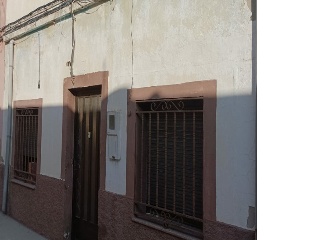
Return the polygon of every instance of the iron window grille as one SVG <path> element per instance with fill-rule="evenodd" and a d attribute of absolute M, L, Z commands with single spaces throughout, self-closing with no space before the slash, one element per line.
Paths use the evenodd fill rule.
<path fill-rule="evenodd" d="M 16 109 L 15 122 L 15 141 L 14 164 L 14 178 L 27 183 L 34 184 L 36 183 L 37 163 L 37 152 L 38 130 L 38 108 L 24 108 L 22 109 Z"/>
<path fill-rule="evenodd" d="M 137 117 L 136 130 L 137 143 L 136 150 L 137 158 L 136 156 L 135 197 L 135 215 L 140 218 L 162 225 L 163 227 L 172 229 L 196 236 L 202 236 L 203 220 L 203 114 L 203 99 L 164 99 L 166 100 L 142 101 L 137 102 L 137 109 L 136 113 Z"/>

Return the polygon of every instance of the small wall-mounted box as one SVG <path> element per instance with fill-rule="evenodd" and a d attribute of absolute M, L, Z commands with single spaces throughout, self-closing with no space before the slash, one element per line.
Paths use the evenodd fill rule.
<path fill-rule="evenodd" d="M 120 149 L 120 122 L 121 121 L 120 116 L 121 116 L 120 112 L 114 111 L 108 111 L 107 114 L 107 154 L 109 159 L 112 160 L 120 160 Z"/>

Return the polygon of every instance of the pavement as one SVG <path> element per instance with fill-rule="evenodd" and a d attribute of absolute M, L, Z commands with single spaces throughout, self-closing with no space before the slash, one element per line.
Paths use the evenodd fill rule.
<path fill-rule="evenodd" d="M 16 221 L 8 216 L 0 212 L 0 240 L 45 240 L 47 239 L 40 235 L 29 229 L 20 223 Z"/>

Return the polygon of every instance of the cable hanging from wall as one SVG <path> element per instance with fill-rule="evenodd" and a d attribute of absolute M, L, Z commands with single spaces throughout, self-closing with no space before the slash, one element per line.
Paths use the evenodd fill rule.
<path fill-rule="evenodd" d="M 103 2 L 110 1 L 112 0 L 54 0 L 44 5 L 39 7 L 33 11 L 17 20 L 6 25 L 0 29 L 1 36 L 0 38 L 8 34 L 18 30 L 28 25 L 36 22 L 41 19 L 54 13 L 66 7 L 67 7 L 73 3 L 86 4 L 99 4 L 99 2 Z M 88 7 L 85 5 L 81 5 L 81 8 Z M 88 13 L 86 14 L 90 14 L 92 13 Z"/>
<path fill-rule="evenodd" d="M 41 45 L 40 38 L 40 34 L 38 31 L 38 46 L 39 44 L 38 49 L 38 89 L 40 89 L 40 79 L 41 73 L 40 75 L 41 71 Z"/>
<path fill-rule="evenodd" d="M 132 0 L 131 11 L 131 23 L 130 27 L 131 43 L 131 48 L 132 46 L 131 54 L 132 66 L 131 81 L 131 85 L 130 90 L 133 88 L 134 78 L 134 53 L 133 49 L 134 45 L 133 36 L 133 0 Z M 131 99 L 131 91 L 130 91 L 129 94 L 128 98 Z"/>
<path fill-rule="evenodd" d="M 75 18 L 73 10 L 73 4 L 74 0 L 73 0 L 71 5 L 70 12 L 72 20 L 72 47 L 70 63 L 70 75 L 72 78 L 72 82 L 74 86 L 74 79 L 73 66 L 74 60 L 75 44 L 75 35 L 74 28 L 75 22 Z"/>
<path fill-rule="evenodd" d="M 55 0 L 53 1 L 48 3 L 48 4 L 41 6 L 28 14 L 11 23 L 10 23 L 5 26 L 0 30 L 3 34 L 4 35 L 11 33 L 25 26 L 35 22 L 42 18 L 43 18 L 66 7 L 70 5 L 73 0 Z"/>
<path fill-rule="evenodd" d="M 74 79 L 74 60 L 76 40 L 75 39 L 75 22 L 76 20 L 75 15 L 75 11 L 73 6 L 74 2 L 81 6 L 81 9 L 98 5 L 98 4 L 104 2 L 111 1 L 113 0 L 55 0 L 45 5 L 39 7 L 33 11 L 26 15 L 13 22 L 8 24 L 0 29 L 1 35 L 0 40 L 6 35 L 18 30 L 24 27 L 33 23 L 36 24 L 37 21 L 66 7 L 70 6 L 70 13 L 72 23 L 71 42 L 72 49 L 71 52 L 70 61 L 67 62 L 67 66 L 70 66 L 70 76 Z M 38 31 L 39 53 L 38 59 L 39 63 L 38 90 L 40 88 L 40 73 L 41 67 L 40 69 L 41 57 L 40 50 L 41 45 L 40 40 L 40 34 Z M 91 14 L 99 10 L 101 6 L 92 12 L 88 12 L 82 11 L 87 14 Z M 22 42 L 27 40 L 30 36 L 29 37 L 21 41 Z M 81 5 L 85 3 L 87 5 Z"/>

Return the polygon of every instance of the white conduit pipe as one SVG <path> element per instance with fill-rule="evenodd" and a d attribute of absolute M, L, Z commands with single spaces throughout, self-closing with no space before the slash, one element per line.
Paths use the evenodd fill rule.
<path fill-rule="evenodd" d="M 9 44 L 9 74 L 7 87 L 8 95 L 8 107 L 7 124 L 7 128 L 6 151 L 5 162 L 4 175 L 4 179 L 2 206 L 2 212 L 7 213 L 7 207 L 8 191 L 9 169 L 10 162 L 11 158 L 12 134 L 12 106 L 13 78 L 13 74 L 14 52 L 14 40 L 11 40 Z"/>

